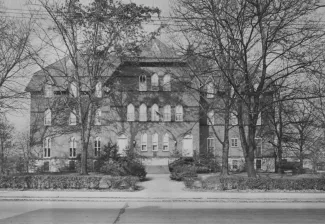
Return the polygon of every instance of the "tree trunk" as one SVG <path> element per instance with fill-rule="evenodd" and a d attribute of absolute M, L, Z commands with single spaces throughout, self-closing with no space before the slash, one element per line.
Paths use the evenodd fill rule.
<path fill-rule="evenodd" d="M 3 142 L 4 141 L 0 140 L 1 141 L 0 148 L 1 146 L 0 151 L 0 175 L 3 174 L 4 174 L 4 149 Z"/>
<path fill-rule="evenodd" d="M 303 154 L 303 150 L 301 146 L 300 150 L 299 161 L 299 173 L 302 174 L 303 172 L 303 159 L 304 161 Z"/>
<path fill-rule="evenodd" d="M 225 176 L 229 175 L 228 165 L 229 149 L 229 126 L 230 112 L 229 108 L 226 108 L 225 120 L 224 133 L 224 140 L 222 146 L 222 161 L 221 176 Z"/>

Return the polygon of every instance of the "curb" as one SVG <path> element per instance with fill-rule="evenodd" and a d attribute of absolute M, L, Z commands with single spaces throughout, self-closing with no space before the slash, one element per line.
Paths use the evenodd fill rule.
<path fill-rule="evenodd" d="M 225 203 L 325 203 L 325 200 L 313 199 L 303 199 L 295 198 L 297 199 L 287 198 L 273 198 L 275 199 L 267 198 L 246 199 L 240 198 L 229 198 L 225 199 L 219 198 L 139 198 L 105 197 L 101 198 L 79 197 L 71 198 L 49 197 L 0 197 L 0 201 L 54 201 L 61 202 L 65 201 L 94 202 L 202 202 Z"/>

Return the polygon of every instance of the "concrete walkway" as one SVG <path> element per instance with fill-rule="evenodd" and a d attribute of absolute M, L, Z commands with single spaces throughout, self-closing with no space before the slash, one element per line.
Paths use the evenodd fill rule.
<path fill-rule="evenodd" d="M 93 191 L 80 190 L 72 191 L 61 191 L 57 190 L 51 191 L 35 191 L 31 190 L 23 191 L 0 190 L 0 200 L 46 200 L 69 201 L 149 201 L 196 201 L 200 202 L 204 201 L 233 202 L 316 202 L 325 203 L 325 193 L 310 193 L 260 192 L 256 193 L 228 192 L 205 192 L 189 191 L 184 189 L 185 187 L 182 182 L 171 181 L 168 174 L 148 174 L 148 180 L 140 183 L 141 190 L 134 192 Z"/>

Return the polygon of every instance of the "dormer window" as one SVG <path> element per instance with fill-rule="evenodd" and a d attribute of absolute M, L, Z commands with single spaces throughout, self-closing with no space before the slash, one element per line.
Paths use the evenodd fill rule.
<path fill-rule="evenodd" d="M 155 74 L 151 77 L 151 81 L 152 91 L 158 91 L 159 89 L 159 79 L 157 74 Z"/>
<path fill-rule="evenodd" d="M 96 85 L 95 89 L 95 93 L 96 97 L 101 98 L 102 96 L 102 83 L 100 82 L 99 81 Z"/>
<path fill-rule="evenodd" d="M 70 85 L 70 95 L 73 97 L 78 97 L 78 91 L 76 82 L 72 82 Z"/>
<path fill-rule="evenodd" d="M 53 92 L 52 85 L 48 84 L 45 84 L 44 89 L 44 97 L 48 98 L 53 97 Z"/>
<path fill-rule="evenodd" d="M 147 91 L 147 80 L 145 75 L 141 75 L 139 78 L 139 91 Z"/>

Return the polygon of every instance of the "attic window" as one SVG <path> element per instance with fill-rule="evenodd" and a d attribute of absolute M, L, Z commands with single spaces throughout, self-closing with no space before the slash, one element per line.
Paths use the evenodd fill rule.
<path fill-rule="evenodd" d="M 47 98 L 53 97 L 53 94 L 52 85 L 48 84 L 45 84 L 44 91 L 44 96 Z"/>

